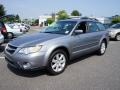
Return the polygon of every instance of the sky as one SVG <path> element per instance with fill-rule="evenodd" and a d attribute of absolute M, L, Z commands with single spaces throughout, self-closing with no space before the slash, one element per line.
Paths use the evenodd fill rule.
<path fill-rule="evenodd" d="M 65 10 L 70 14 L 73 10 L 77 10 L 82 13 L 83 16 L 90 16 L 103 17 L 107 17 L 115 15 L 120 15 L 120 0 L 0 0 L 0 4 L 3 4 L 5 8 L 5 9 L 7 12 L 7 14 L 20 14 L 18 15 L 22 18 L 37 18 L 41 15 L 47 14 L 51 14 L 53 12 L 57 12 L 61 10 Z"/>

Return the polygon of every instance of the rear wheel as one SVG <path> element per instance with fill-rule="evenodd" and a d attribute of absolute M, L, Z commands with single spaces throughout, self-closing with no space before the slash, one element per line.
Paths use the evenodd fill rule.
<path fill-rule="evenodd" d="M 107 46 L 105 41 L 102 41 L 102 42 L 98 51 L 97 50 L 98 54 L 99 55 L 104 55 L 104 54 L 106 51 Z"/>
<path fill-rule="evenodd" d="M 8 32 L 7 37 L 9 39 L 13 39 L 14 35 L 12 34 L 14 33 Z"/>
<path fill-rule="evenodd" d="M 62 50 L 57 50 L 55 51 L 54 51 L 50 57 L 49 64 L 48 63 L 48 68 L 47 68 L 50 73 L 50 74 L 55 75 L 62 73 L 65 69 L 66 67 L 68 58 L 66 52 L 65 52 Z"/>
<path fill-rule="evenodd" d="M 118 33 L 115 38 L 117 41 L 120 41 L 120 33 Z"/>

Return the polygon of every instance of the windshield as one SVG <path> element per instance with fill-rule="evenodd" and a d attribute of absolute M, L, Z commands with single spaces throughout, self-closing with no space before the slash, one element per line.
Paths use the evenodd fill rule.
<path fill-rule="evenodd" d="M 120 28 L 120 24 L 115 24 L 110 27 L 112 28 L 117 28 L 115 29 Z"/>
<path fill-rule="evenodd" d="M 46 33 L 59 34 L 61 34 L 66 35 L 70 33 L 75 26 L 77 22 L 78 21 L 59 21 L 55 22 L 40 32 Z"/>

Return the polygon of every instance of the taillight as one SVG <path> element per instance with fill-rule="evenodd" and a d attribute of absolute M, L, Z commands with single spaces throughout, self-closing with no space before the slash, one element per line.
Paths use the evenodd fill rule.
<path fill-rule="evenodd" d="M 6 28 L 2 28 L 2 32 L 5 33 L 7 32 Z"/>

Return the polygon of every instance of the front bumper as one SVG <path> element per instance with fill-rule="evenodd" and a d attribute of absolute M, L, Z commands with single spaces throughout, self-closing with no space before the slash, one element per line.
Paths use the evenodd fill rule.
<path fill-rule="evenodd" d="M 116 37 L 116 33 L 110 32 L 109 35 L 110 38 L 113 39 Z"/>
<path fill-rule="evenodd" d="M 9 65 L 10 65 L 15 68 L 26 70 L 32 70 L 42 68 L 46 66 L 47 60 L 45 60 L 45 52 L 40 52 L 27 55 L 19 54 L 18 53 L 14 54 L 9 54 L 5 49 L 5 58 Z"/>

